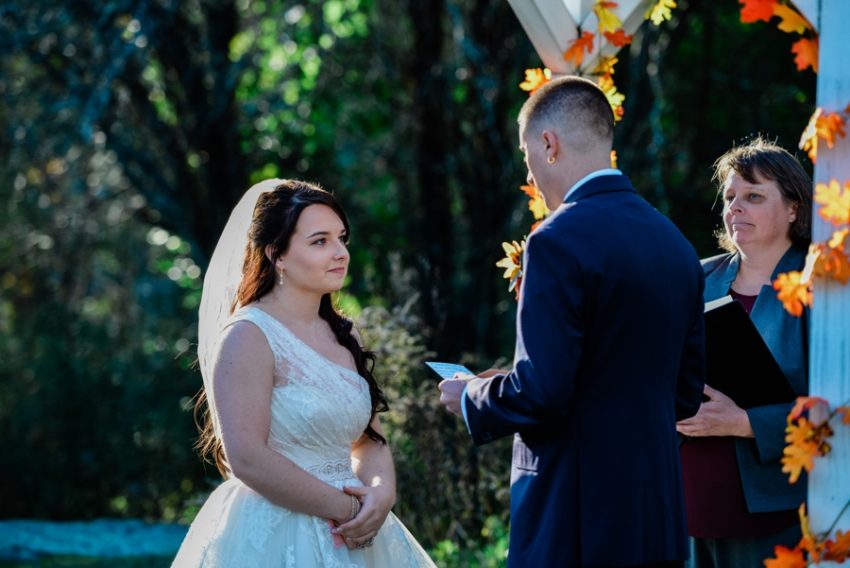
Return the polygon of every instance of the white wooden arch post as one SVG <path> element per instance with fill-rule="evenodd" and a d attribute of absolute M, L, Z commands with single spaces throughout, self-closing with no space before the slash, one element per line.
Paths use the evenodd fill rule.
<path fill-rule="evenodd" d="M 825 398 L 833 408 L 850 400 L 850 285 L 842 285 L 834 280 L 824 278 L 815 281 L 810 326 L 810 395 Z M 817 82 L 817 106 L 828 112 L 842 112 L 850 103 L 850 61 L 847 54 L 847 31 L 850 27 L 850 2 L 846 0 L 795 0 L 795 5 L 817 29 L 819 36 L 819 66 Z M 835 435 L 829 440 L 833 450 L 827 457 L 818 459 L 809 477 L 809 507 L 811 527 L 815 533 L 829 528 L 850 498 L 850 428 L 835 420 Z M 850 181 L 850 139 L 837 137 L 835 145 L 831 150 L 821 144 L 814 172 L 814 183 L 828 183 L 832 178 L 841 182 Z M 835 227 L 814 214 L 813 240 L 819 242 L 829 239 Z M 846 511 L 835 528 L 850 531 L 850 515 Z"/>
<path fill-rule="evenodd" d="M 850 285 L 844 286 L 831 279 L 820 279 L 815 282 L 814 303 L 811 312 L 810 331 L 810 395 L 826 398 L 834 408 L 850 400 Z M 589 31 L 597 29 L 597 18 L 592 10 L 595 0 L 508 0 L 530 40 L 545 65 L 555 74 L 580 73 L 594 68 L 602 56 L 614 55 L 618 49 L 599 37 L 579 70 L 563 58 L 563 53 L 578 36 L 578 29 Z M 847 31 L 850 27 L 850 0 L 793 0 L 794 4 L 819 32 L 819 69 L 817 85 L 817 106 L 828 112 L 841 112 L 850 104 L 850 58 L 847 54 Z M 812 531 L 821 533 L 831 526 L 850 497 L 850 428 L 836 424 L 835 434 L 830 440 L 833 452 L 825 458 L 818 459 L 809 479 L 809 511 Z M 814 173 L 814 183 L 827 183 L 834 178 L 842 184 L 850 179 L 850 138 L 838 138 L 834 147 L 828 150 L 822 143 Z M 644 22 L 645 0 L 619 0 L 617 11 L 626 33 L 632 34 Z M 814 241 L 826 241 L 835 228 L 815 214 L 813 236 Z M 834 528 L 850 531 L 850 511 L 846 511 Z M 806 117 L 799 117 L 802 132 Z"/>
<path fill-rule="evenodd" d="M 598 26 L 598 20 L 593 8 L 596 0 L 508 0 L 535 49 L 546 67 L 554 74 L 576 74 L 594 69 L 602 56 L 612 56 L 620 49 L 610 44 L 602 37 L 596 38 L 593 50 L 585 58 L 579 69 L 563 58 L 563 54 L 577 37 L 579 25 L 583 31 L 595 31 Z M 644 20 L 645 0 L 618 0 L 617 14 L 621 20 L 623 29 L 626 34 L 633 34 Z"/>

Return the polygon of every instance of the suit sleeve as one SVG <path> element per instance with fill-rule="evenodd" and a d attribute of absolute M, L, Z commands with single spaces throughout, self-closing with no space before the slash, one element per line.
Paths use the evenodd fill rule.
<path fill-rule="evenodd" d="M 705 377 L 705 347 L 703 305 L 704 278 L 700 269 L 699 278 L 699 294 L 691 315 L 689 331 L 683 348 L 676 394 L 676 419 L 680 420 L 696 415 L 702 400 Z"/>
<path fill-rule="evenodd" d="M 787 425 L 787 416 L 793 407 L 793 403 L 787 404 L 777 404 L 751 408 L 746 410 L 754 435 L 759 458 L 763 462 L 778 462 L 782 457 L 785 445 L 785 429 Z"/>
<path fill-rule="evenodd" d="M 562 247 L 545 231 L 530 237 L 526 250 L 525 271 L 517 317 L 517 342 L 513 368 L 510 373 L 489 378 L 471 380 L 466 390 L 465 405 L 467 423 L 474 442 L 479 445 L 513 433 L 526 431 L 567 414 L 574 391 L 576 369 L 581 355 L 584 333 L 582 313 L 585 297 L 581 268 L 574 254 Z M 555 258 L 559 271 L 553 268 Z"/>

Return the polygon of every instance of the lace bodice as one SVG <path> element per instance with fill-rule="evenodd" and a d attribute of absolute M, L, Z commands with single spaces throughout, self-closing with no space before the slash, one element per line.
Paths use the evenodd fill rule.
<path fill-rule="evenodd" d="M 258 307 L 247 306 L 238 310 L 228 321 L 228 325 L 241 321 L 250 321 L 264 333 L 275 360 L 274 385 L 271 403 L 271 418 L 268 446 L 325 482 L 352 477 L 350 458 L 352 443 L 361 436 L 370 419 L 371 401 L 367 381 L 356 372 L 330 361 L 303 342 L 279 321 Z"/>

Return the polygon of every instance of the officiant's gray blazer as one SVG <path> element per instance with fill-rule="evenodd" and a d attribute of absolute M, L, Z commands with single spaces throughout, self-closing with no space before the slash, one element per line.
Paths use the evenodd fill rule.
<path fill-rule="evenodd" d="M 804 474 L 795 484 L 789 484 L 788 475 L 782 472 L 780 462 L 785 444 L 786 417 L 793 404 L 780 404 L 752 408 L 747 410 L 755 439 L 736 438 L 736 456 L 748 510 L 754 513 L 796 509 L 805 500 L 807 482 Z M 751 319 L 784 373 L 789 383 L 799 397 L 808 394 L 808 309 L 799 317 L 790 315 L 777 298 L 775 289 L 767 285 L 762 287 L 751 313 Z M 706 302 L 728 295 L 739 268 L 740 257 L 737 253 L 729 253 L 702 260 L 705 277 L 704 298 Z M 774 281 L 779 273 L 803 269 L 807 249 L 791 247 L 780 260 L 770 280 Z"/>

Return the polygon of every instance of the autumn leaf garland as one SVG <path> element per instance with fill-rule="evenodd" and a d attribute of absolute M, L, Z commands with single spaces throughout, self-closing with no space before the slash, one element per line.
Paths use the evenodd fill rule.
<path fill-rule="evenodd" d="M 846 285 L 850 280 L 850 228 L 850 180 L 841 183 L 833 178 L 827 183 L 816 183 L 814 194 L 814 202 L 822 206 L 818 212 L 820 217 L 837 227 L 826 242 L 815 242 L 810 245 L 804 270 L 779 274 L 773 285 L 778 297 L 787 311 L 793 315 L 800 316 L 805 306 L 811 306 L 813 301 L 813 283 L 815 279 L 830 278 Z"/>
<path fill-rule="evenodd" d="M 811 243 L 804 270 L 779 274 L 773 285 L 779 299 L 790 314 L 800 316 L 806 306 L 812 306 L 814 279 L 831 278 L 843 284 L 850 282 L 850 250 L 847 246 L 850 221 L 850 181 L 833 180 L 815 185 L 814 202 L 821 206 L 818 215 L 836 227 L 828 241 Z M 832 449 L 828 441 L 833 434 L 831 422 L 840 415 L 843 425 L 850 425 L 850 404 L 831 410 L 828 401 L 818 397 L 800 397 L 788 417 L 785 440 L 787 444 L 781 460 L 783 472 L 789 474 L 790 484 L 798 481 L 803 470 L 810 472 L 814 467 L 816 458 L 827 456 Z M 803 536 L 793 550 L 783 546 L 775 546 L 774 557 L 764 560 L 765 568 L 801 568 L 824 561 L 841 563 L 850 558 L 850 532 L 838 530 L 830 537 L 850 504 L 849 499 L 830 527 L 826 531 L 816 534 L 811 531 L 804 504 L 800 506 L 799 512 Z M 787 2 L 776 0 L 738 0 L 742 4 L 741 21 L 747 24 L 758 20 L 768 22 L 777 17 L 779 30 L 803 36 L 790 47 L 799 71 L 809 68 L 818 73 L 818 38 L 809 22 Z M 837 139 L 845 137 L 846 118 L 850 111 L 849 105 L 841 112 L 826 112 L 819 107 L 813 113 L 801 137 L 799 147 L 806 152 L 813 163 L 817 162 L 821 141 L 825 142 L 827 149 L 833 149 Z M 817 407 L 825 418 L 818 420 L 802 414 Z"/>
<path fill-rule="evenodd" d="M 835 409 L 830 409 L 828 401 L 819 397 L 799 397 L 787 418 L 786 439 L 787 444 L 782 457 L 782 471 L 789 474 L 789 483 L 797 483 L 803 470 L 809 472 L 813 469 L 816 458 L 827 456 L 832 449 L 827 440 L 834 434 L 830 422 L 839 417 L 844 426 L 850 425 L 850 405 L 846 404 Z M 792 550 L 784 546 L 775 546 L 773 558 L 766 559 L 764 563 L 766 568 L 777 568 L 804 567 L 826 561 L 841 563 L 850 558 L 850 532 L 839 530 L 831 537 L 837 523 L 850 505 L 849 499 L 830 527 L 822 533 L 812 533 L 804 502 L 798 510 L 801 522 L 802 538 Z M 810 415 L 815 408 L 824 417 L 816 419 Z M 809 417 L 802 415 L 809 411 Z"/>
<path fill-rule="evenodd" d="M 792 45 L 791 51 L 795 56 L 794 62 L 800 72 L 810 67 L 816 74 L 818 70 L 818 39 L 813 27 L 800 12 L 795 9 L 792 4 L 784 0 L 738 0 L 741 5 L 740 19 L 742 23 L 752 23 L 760 21 L 769 22 L 774 18 L 780 18 L 776 26 L 782 31 L 803 36 Z"/>

